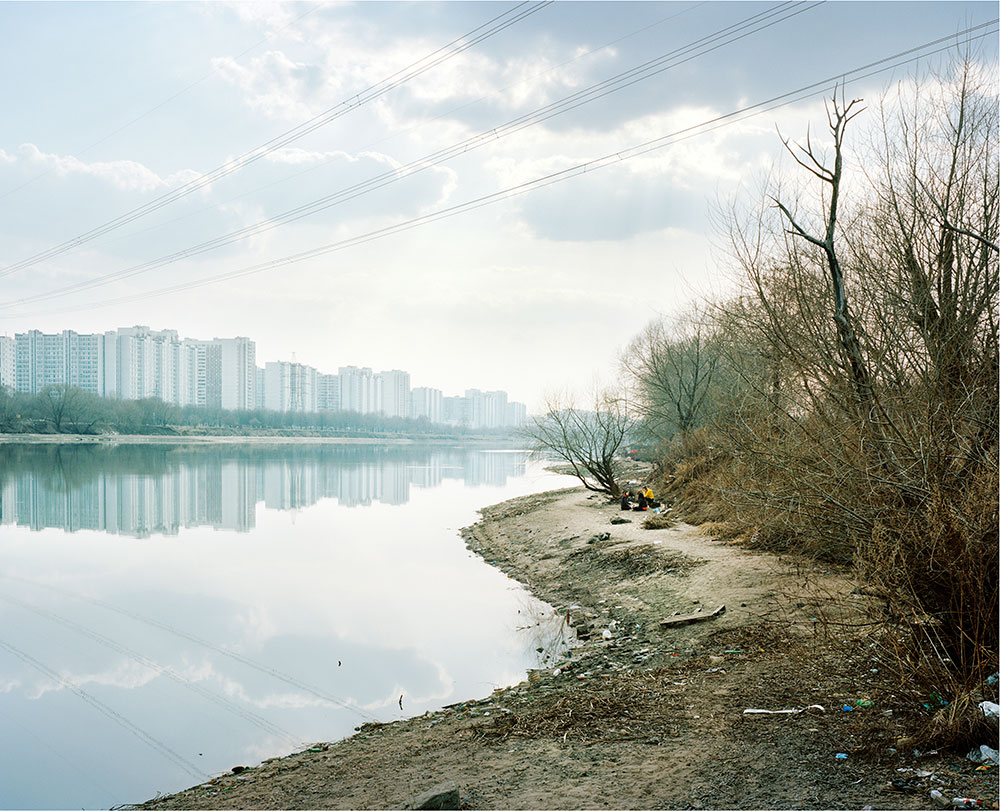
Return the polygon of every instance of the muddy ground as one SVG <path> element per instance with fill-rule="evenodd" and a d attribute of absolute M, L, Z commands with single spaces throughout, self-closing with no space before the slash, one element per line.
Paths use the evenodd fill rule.
<path fill-rule="evenodd" d="M 576 489 L 520 498 L 483 510 L 481 521 L 462 532 L 469 547 L 555 607 L 584 639 L 567 657 L 510 689 L 405 721 L 362 727 L 351 739 L 325 744 L 143 804 L 145 808 L 400 808 L 437 784 L 454 781 L 467 808 L 834 808 L 913 809 L 934 807 L 929 792 L 982 799 L 985 807 L 997 808 L 997 770 L 979 771 L 962 756 L 920 752 L 906 738 L 929 710 L 898 690 L 878 639 L 868 631 L 866 599 L 842 573 L 723 544 L 683 523 L 644 529 L 649 513 L 624 513 L 601 497 Z M 709 620 L 676 627 L 659 624 L 680 615 L 709 614 L 724 605 L 726 611 Z M 804 710 L 795 714 L 744 714 L 745 709 Z"/>

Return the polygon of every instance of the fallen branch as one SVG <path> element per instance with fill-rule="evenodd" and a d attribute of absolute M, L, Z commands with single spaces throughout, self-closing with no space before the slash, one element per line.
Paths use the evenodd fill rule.
<path fill-rule="evenodd" d="M 726 609 L 724 605 L 722 605 L 710 613 L 697 613 L 669 618 L 661 621 L 659 627 L 663 628 L 680 626 L 713 619 L 724 613 Z"/>

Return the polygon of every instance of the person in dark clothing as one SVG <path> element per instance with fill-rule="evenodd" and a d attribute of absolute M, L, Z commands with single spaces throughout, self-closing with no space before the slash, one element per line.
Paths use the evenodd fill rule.
<path fill-rule="evenodd" d="M 630 494 L 629 490 L 622 493 L 621 500 L 621 511 L 627 511 L 631 509 L 630 500 Z"/>

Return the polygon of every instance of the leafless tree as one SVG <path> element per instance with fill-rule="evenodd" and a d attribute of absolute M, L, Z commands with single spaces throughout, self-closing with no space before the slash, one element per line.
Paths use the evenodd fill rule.
<path fill-rule="evenodd" d="M 671 322 L 661 318 L 651 321 L 630 344 L 621 357 L 622 370 L 633 381 L 637 395 L 633 403 L 649 430 L 661 438 L 668 439 L 677 434 L 684 436 L 701 422 L 712 403 L 710 396 L 719 363 L 719 353 L 713 343 L 711 326 L 695 311 Z"/>
<path fill-rule="evenodd" d="M 620 496 L 621 464 L 620 454 L 634 427 L 635 421 L 623 400 L 611 392 L 595 393 L 590 409 L 578 408 L 571 398 L 550 397 L 546 404 L 546 414 L 535 419 L 526 432 L 536 449 L 549 454 L 569 465 L 574 474 L 588 490 L 604 493 L 616 498 Z"/>

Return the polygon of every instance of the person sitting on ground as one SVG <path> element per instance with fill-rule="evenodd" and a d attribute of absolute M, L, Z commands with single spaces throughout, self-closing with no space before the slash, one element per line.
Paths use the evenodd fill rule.
<path fill-rule="evenodd" d="M 627 511 L 631 509 L 630 498 L 631 494 L 630 491 L 627 490 L 622 493 L 621 498 L 621 511 Z"/>

